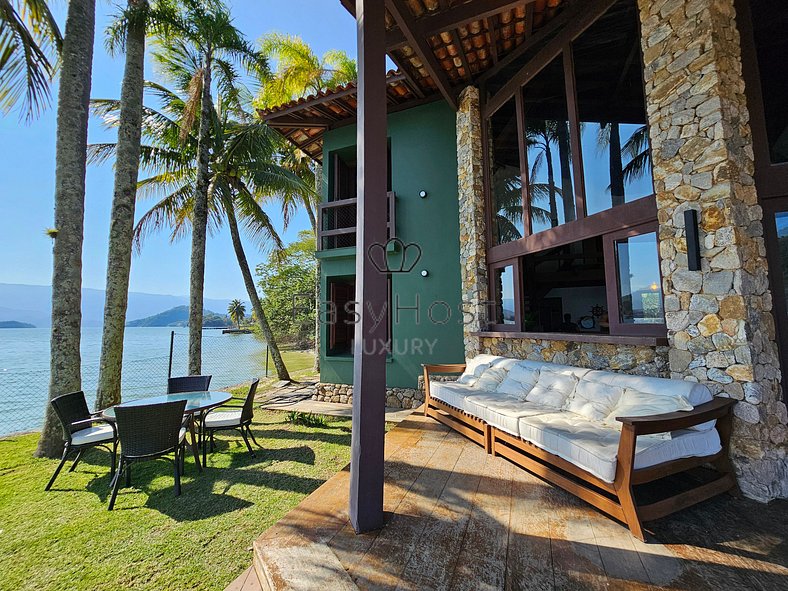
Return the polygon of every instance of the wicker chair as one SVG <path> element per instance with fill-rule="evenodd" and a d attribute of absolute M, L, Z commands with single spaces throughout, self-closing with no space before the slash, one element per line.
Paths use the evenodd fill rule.
<path fill-rule="evenodd" d="M 224 404 L 208 411 L 203 418 L 203 424 L 204 436 L 202 441 L 203 451 L 203 464 L 205 464 L 208 441 L 210 437 L 211 452 L 214 448 L 214 432 L 221 430 L 238 430 L 241 434 L 252 457 L 255 455 L 249 442 L 249 436 L 257 446 L 261 447 L 256 440 L 250 428 L 254 413 L 254 400 L 259 380 L 255 380 L 251 385 L 243 405 Z M 226 411 L 226 408 L 236 408 L 241 410 Z"/>
<path fill-rule="evenodd" d="M 192 376 L 174 377 L 168 378 L 168 394 L 174 394 L 188 392 L 195 392 L 208 391 L 212 376 L 210 375 L 205 376 L 201 375 L 190 375 Z"/>
<path fill-rule="evenodd" d="M 88 408 L 83 391 L 80 391 L 55 397 L 51 402 L 53 408 L 62 426 L 65 442 L 62 458 L 54 473 L 46 486 L 45 490 L 49 491 L 70 455 L 76 451 L 76 458 L 68 472 L 73 472 L 81 459 L 84 451 L 94 447 L 101 447 L 107 449 L 111 455 L 111 475 L 115 474 L 117 448 L 118 443 L 117 434 L 114 424 L 100 417 L 100 413 L 91 413 Z"/>
<path fill-rule="evenodd" d="M 185 447 L 186 422 L 184 416 L 186 400 L 166 403 L 123 407 L 119 406 L 114 408 L 121 447 L 120 463 L 112 483 L 112 492 L 108 508 L 110 511 L 114 507 L 121 476 L 126 475 L 126 486 L 130 486 L 130 467 L 132 463 L 160 458 L 172 453 L 174 467 L 175 495 L 179 497 L 181 490 L 180 483 Z"/>

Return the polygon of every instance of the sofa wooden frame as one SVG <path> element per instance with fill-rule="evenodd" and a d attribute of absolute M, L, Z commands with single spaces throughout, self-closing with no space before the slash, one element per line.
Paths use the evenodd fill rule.
<path fill-rule="evenodd" d="M 422 366 L 425 392 L 424 414 L 433 418 L 464 435 L 485 448 L 488 453 L 504 457 L 537 476 L 575 495 L 613 518 L 626 523 L 633 535 L 645 542 L 642 523 L 663 517 L 737 487 L 730 459 L 730 440 L 732 425 L 732 410 L 736 400 L 718 397 L 689 411 L 634 417 L 616 417 L 622 424 L 622 432 L 619 444 L 615 480 L 611 485 L 559 456 L 550 453 L 522 439 L 490 425 L 481 419 L 430 396 L 430 379 L 436 374 L 455 374 L 464 372 L 465 364 L 431 364 Z M 689 428 L 716 419 L 716 428 L 720 437 L 722 449 L 712 456 L 683 458 L 640 469 L 634 469 L 637 436 Z M 633 487 L 675 474 L 699 468 L 710 464 L 717 472 L 714 478 L 655 502 L 647 504 L 637 504 Z"/>

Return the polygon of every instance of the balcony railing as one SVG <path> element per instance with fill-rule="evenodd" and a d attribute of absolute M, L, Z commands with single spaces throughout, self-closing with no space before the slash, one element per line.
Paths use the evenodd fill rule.
<path fill-rule="evenodd" d="M 321 202 L 318 207 L 318 220 L 319 224 L 318 235 L 320 250 L 327 250 L 346 247 L 352 247 L 356 245 L 357 198 Z M 395 213 L 396 209 L 395 205 L 396 197 L 394 192 L 387 192 L 387 226 L 388 230 L 387 239 L 395 238 L 396 234 Z"/>

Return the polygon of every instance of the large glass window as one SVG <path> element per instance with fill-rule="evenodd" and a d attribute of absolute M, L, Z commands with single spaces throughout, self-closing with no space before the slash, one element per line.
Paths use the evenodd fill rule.
<path fill-rule="evenodd" d="M 586 210 L 589 215 L 653 194 L 649 142 L 643 85 L 637 13 L 634 3 L 619 3 L 572 43 L 585 189 Z"/>
<path fill-rule="evenodd" d="M 762 96 L 771 163 L 788 163 L 788 86 L 788 37 L 785 32 L 788 28 L 788 6 L 784 0 L 751 0 L 753 29 L 762 91 Z"/>
<path fill-rule="evenodd" d="M 619 321 L 623 324 L 664 324 L 664 318 L 660 274 L 657 251 L 657 237 L 655 232 L 615 240 L 615 249 L 618 289 Z"/>
<path fill-rule="evenodd" d="M 528 192 L 531 216 L 532 231 L 536 233 L 576 219 L 575 200 L 573 185 L 571 144 L 563 65 L 561 55 L 545 68 L 525 87 L 523 92 L 524 126 L 527 165 L 528 169 Z"/>
<path fill-rule="evenodd" d="M 514 326 L 516 322 L 515 313 L 515 274 L 513 264 L 493 269 L 493 284 L 495 308 L 495 316 L 494 323 L 498 325 L 505 325 Z"/>
<path fill-rule="evenodd" d="M 489 135 L 491 160 L 490 176 L 491 180 L 491 194 L 493 214 L 492 227 L 494 244 L 502 244 L 516 240 L 524 236 L 522 189 L 515 100 L 512 99 L 490 118 L 490 131 Z"/>

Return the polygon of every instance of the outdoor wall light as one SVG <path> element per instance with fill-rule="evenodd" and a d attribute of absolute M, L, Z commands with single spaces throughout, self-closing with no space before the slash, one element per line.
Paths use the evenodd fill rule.
<path fill-rule="evenodd" d="M 685 231 L 687 247 L 688 269 L 691 271 L 701 271 L 701 260 L 698 215 L 698 211 L 694 209 L 689 209 L 684 212 Z"/>
<path fill-rule="evenodd" d="M 422 189 L 423 190 L 420 190 L 418 194 L 420 198 L 424 199 L 428 195 L 426 191 Z"/>
<path fill-rule="evenodd" d="M 428 277 L 429 273 L 427 270 L 422 270 L 420 273 L 422 277 Z"/>

